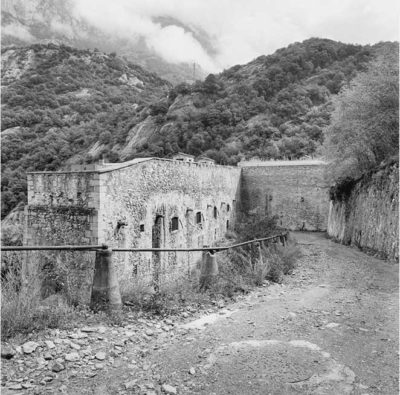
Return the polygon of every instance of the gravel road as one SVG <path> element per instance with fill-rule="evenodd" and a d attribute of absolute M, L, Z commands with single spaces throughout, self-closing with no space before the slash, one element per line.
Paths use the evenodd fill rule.
<path fill-rule="evenodd" d="M 398 265 L 373 258 L 357 250 L 334 243 L 318 233 L 297 233 L 296 237 L 301 246 L 303 254 L 293 274 L 285 278 L 284 283 L 259 288 L 246 297 L 215 312 L 178 321 L 147 324 L 148 330 L 139 341 L 120 341 L 119 353 L 113 354 L 110 364 L 109 347 L 96 365 L 96 358 L 90 362 L 93 374 L 81 373 L 86 365 L 81 361 L 65 362 L 65 369 L 40 386 L 19 390 L 17 381 L 13 391 L 8 383 L 1 391 L 5 394 L 27 393 L 102 394 L 239 394 L 283 394 L 355 394 L 362 395 L 383 394 L 394 395 L 398 392 Z M 130 328 L 104 328 L 100 337 L 97 329 L 89 336 L 96 336 L 91 347 L 100 342 L 113 346 L 130 331 L 137 333 L 131 325 Z M 7 371 L 12 363 L 5 360 L 2 367 Z"/>

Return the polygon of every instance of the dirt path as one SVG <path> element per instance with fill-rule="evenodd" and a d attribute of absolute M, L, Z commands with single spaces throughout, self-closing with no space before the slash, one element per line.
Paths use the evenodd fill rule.
<path fill-rule="evenodd" d="M 169 333 L 160 329 L 157 333 L 148 333 L 146 347 L 131 342 L 124 344 L 124 353 L 94 375 L 83 380 L 79 374 L 72 375 L 67 373 L 53 379 L 50 388 L 43 387 L 41 393 L 94 394 L 156 394 L 160 393 L 197 394 L 330 394 L 334 395 L 349 394 L 398 394 L 398 266 L 381 261 L 349 248 L 333 243 L 320 234 L 298 233 L 296 237 L 302 246 L 303 255 L 293 275 L 286 278 L 283 285 L 273 285 L 259 289 L 248 297 L 215 313 L 179 324 Z"/>

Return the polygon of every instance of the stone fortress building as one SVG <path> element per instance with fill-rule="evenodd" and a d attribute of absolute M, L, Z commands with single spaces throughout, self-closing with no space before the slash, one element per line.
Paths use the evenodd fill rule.
<path fill-rule="evenodd" d="M 328 188 L 323 179 L 324 162 L 318 161 L 293 161 L 245 162 L 236 167 L 217 165 L 203 157 L 196 161 L 190 156 L 183 154 L 172 159 L 142 158 L 122 163 L 77 166 L 70 171 L 48 172 L 34 172 L 28 174 L 28 204 L 26 208 L 25 245 L 98 245 L 104 243 L 113 248 L 201 248 L 206 245 L 211 246 L 228 231 L 234 229 L 236 221 L 243 216 L 279 216 L 279 224 L 292 230 L 326 230 L 329 206 Z M 113 257 L 120 279 L 128 281 L 133 278 L 153 279 L 172 278 L 189 273 L 201 258 L 201 252 L 182 253 L 178 252 L 116 252 Z M 93 268 L 94 254 L 83 266 L 82 289 L 91 284 L 90 272 Z"/>

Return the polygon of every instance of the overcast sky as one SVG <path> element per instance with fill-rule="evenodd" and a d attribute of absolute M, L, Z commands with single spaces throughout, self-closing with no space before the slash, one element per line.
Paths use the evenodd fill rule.
<path fill-rule="evenodd" d="M 208 71 L 215 72 L 234 65 L 246 63 L 260 55 L 268 54 L 291 43 L 313 37 L 327 38 L 344 42 L 363 44 L 398 40 L 399 18 L 399 0 L 393 0 L 75 0 L 75 13 L 98 27 L 111 33 L 133 40 L 141 36 L 145 38 L 146 44 L 169 62 L 196 62 Z M 174 18 L 190 28 L 193 32 L 176 25 L 164 26 L 159 23 L 156 18 L 161 16 Z M 208 39 L 205 46 L 205 40 L 199 39 L 199 35 Z"/>

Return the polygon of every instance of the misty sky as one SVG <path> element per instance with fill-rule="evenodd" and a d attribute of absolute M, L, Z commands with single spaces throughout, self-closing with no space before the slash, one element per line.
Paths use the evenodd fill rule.
<path fill-rule="evenodd" d="M 209 72 L 216 72 L 233 65 L 246 63 L 260 55 L 268 54 L 291 43 L 313 37 L 327 38 L 344 42 L 363 44 L 398 40 L 398 31 L 399 1 L 395 0 L 74 0 L 75 4 L 74 12 L 98 27 L 110 33 L 133 40 L 143 37 L 147 45 L 169 62 L 196 62 Z M 160 23 L 159 17 L 167 17 L 180 21 L 181 25 L 167 25 Z"/>

